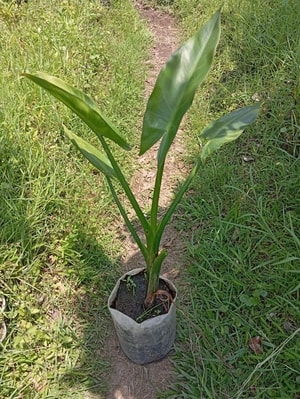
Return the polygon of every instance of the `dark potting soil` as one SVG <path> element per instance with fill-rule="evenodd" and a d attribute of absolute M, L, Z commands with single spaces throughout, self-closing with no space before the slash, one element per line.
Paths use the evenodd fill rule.
<path fill-rule="evenodd" d="M 144 271 L 143 271 L 138 274 L 132 276 L 128 276 L 123 280 L 120 283 L 116 298 L 112 304 L 112 308 L 116 309 L 130 317 L 139 323 L 143 321 L 159 315 L 165 314 L 169 311 L 169 306 L 166 306 L 166 302 L 161 301 L 159 298 L 156 298 L 150 308 L 146 308 L 144 304 L 147 291 L 147 283 Z M 172 296 L 172 300 L 175 296 L 175 294 L 163 280 L 159 280 L 159 290 L 167 291 Z"/>

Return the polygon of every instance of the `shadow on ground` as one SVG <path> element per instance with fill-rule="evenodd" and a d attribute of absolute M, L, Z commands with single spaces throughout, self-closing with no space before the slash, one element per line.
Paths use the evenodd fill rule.
<path fill-rule="evenodd" d="M 111 329 L 111 323 L 106 306 L 106 302 L 109 292 L 101 292 L 103 279 L 111 278 L 111 269 L 117 270 L 116 263 L 120 263 L 122 271 L 128 270 L 143 266 L 143 261 L 137 250 L 130 250 L 130 256 L 112 263 L 105 255 L 95 241 L 82 237 L 80 249 L 82 262 L 93 271 L 84 283 L 89 287 L 88 292 L 78 305 L 78 313 L 86 325 L 84 337 L 84 350 L 78 369 L 74 370 L 64 378 L 71 384 L 77 384 L 78 376 L 86 380 L 87 390 L 101 399 L 107 377 L 113 380 L 108 382 L 110 389 L 108 398 L 117 399 L 129 399 L 152 398 L 157 390 L 164 388 L 164 381 L 169 379 L 169 358 L 159 363 L 143 367 L 134 365 L 128 361 L 119 348 L 115 335 L 109 333 Z M 237 61 L 236 68 L 231 71 L 225 71 L 221 77 L 221 85 L 216 88 L 211 88 L 215 97 L 210 102 L 211 111 L 218 111 L 225 106 L 221 103 L 222 93 L 228 91 L 236 80 L 247 79 L 247 75 L 258 73 L 263 66 L 244 63 L 240 68 Z M 184 247 L 179 236 L 184 233 L 176 229 L 173 224 L 168 229 L 162 245 L 170 250 L 170 255 L 163 270 L 169 278 L 176 281 L 180 273 L 178 266 L 184 254 Z M 201 193 L 195 193 L 191 190 L 184 203 L 202 202 Z M 105 265 L 104 270 L 95 270 L 93 265 L 96 260 L 99 265 L 99 259 L 101 264 Z M 204 220 L 194 219 L 195 230 L 201 230 L 201 224 Z M 127 236 L 124 242 L 124 253 L 126 253 L 131 239 Z M 190 240 L 195 231 L 191 230 L 185 233 L 185 240 Z M 112 362 L 116 368 L 109 372 L 109 356 L 113 356 Z M 221 204 L 216 217 L 224 218 L 223 210 Z M 97 325 L 102 327 L 98 330 L 103 330 L 103 324 L 108 334 L 98 334 Z M 253 93 L 253 101 L 257 101 L 255 95 L 266 97 L 267 93 Z M 193 211 L 189 211 L 189 225 L 192 225 Z M 276 88 L 272 87 L 273 99 L 277 99 Z M 94 252 L 95 256 L 94 260 L 90 259 L 89 251 Z M 243 57 L 247 59 L 246 46 L 243 50 Z M 215 175 L 215 181 L 209 183 L 218 185 L 218 179 Z M 238 43 L 233 42 L 232 46 L 238 48 Z M 148 392 L 143 391 L 148 383 Z M 200 242 L 201 234 L 197 233 Z M 251 168 L 256 168 L 254 163 Z M 110 285 L 115 285 L 113 280 Z M 100 279 L 97 273 L 101 273 Z M 166 369 L 167 375 L 163 374 Z M 175 248 L 174 253 L 171 248 Z"/>
<path fill-rule="evenodd" d="M 74 312 L 77 318 L 83 326 L 83 338 L 81 356 L 78 362 L 78 366 L 62 377 L 61 384 L 71 388 L 77 387 L 81 389 L 84 385 L 92 398 L 134 399 L 145 398 L 154 398 L 157 392 L 164 389 L 166 382 L 170 383 L 172 379 L 171 374 L 171 360 L 170 356 L 160 362 L 142 366 L 134 364 L 126 358 L 119 346 L 106 303 L 110 292 L 118 278 L 125 271 L 144 266 L 143 258 L 125 229 L 122 233 L 124 240 L 124 259 L 111 260 L 105 255 L 105 251 L 94 238 L 80 231 L 74 243 L 74 249 L 80 253 L 80 269 L 73 271 L 78 274 L 79 279 L 85 293 L 80 297 L 76 296 L 76 301 L 74 305 Z M 170 250 L 170 254 L 165 263 L 162 273 L 176 283 L 179 273 L 179 265 L 183 252 L 183 245 L 179 237 L 178 231 L 170 224 L 163 239 L 163 246 Z M 125 256 L 130 246 L 130 256 Z M 108 390 L 107 397 L 103 394 Z"/>

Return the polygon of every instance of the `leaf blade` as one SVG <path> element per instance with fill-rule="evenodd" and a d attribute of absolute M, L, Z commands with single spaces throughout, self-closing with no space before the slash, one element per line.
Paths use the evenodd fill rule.
<path fill-rule="evenodd" d="M 63 103 L 81 118 L 91 129 L 97 136 L 103 136 L 112 140 L 121 147 L 126 150 L 130 150 L 130 146 L 108 119 L 103 115 L 101 113 L 97 105 L 94 100 L 81 91 L 73 87 L 60 79 L 42 72 L 38 72 L 34 74 L 24 73 L 23 75 L 47 91 L 58 100 Z"/>
<path fill-rule="evenodd" d="M 163 136 L 158 158 L 163 159 L 173 141 L 183 116 L 191 105 L 197 88 L 205 78 L 210 68 L 220 35 L 220 9 L 198 32 L 178 49 L 170 58 L 160 72 L 153 90 L 147 104 L 143 122 L 143 128 L 140 146 L 140 155 L 144 154 L 151 147 Z"/>
<path fill-rule="evenodd" d="M 95 147 L 80 137 L 70 130 L 65 126 L 63 126 L 65 134 L 69 138 L 72 143 L 90 163 L 96 168 L 102 172 L 105 176 L 112 177 L 116 177 L 114 170 L 111 165 L 108 159 Z"/>
<path fill-rule="evenodd" d="M 259 109 L 259 104 L 248 106 L 235 110 L 211 123 L 201 132 L 200 136 L 207 141 L 202 149 L 201 156 L 203 163 L 206 159 L 206 158 L 218 149 L 225 144 L 235 140 L 241 135 L 244 129 L 255 121 L 258 115 Z"/>

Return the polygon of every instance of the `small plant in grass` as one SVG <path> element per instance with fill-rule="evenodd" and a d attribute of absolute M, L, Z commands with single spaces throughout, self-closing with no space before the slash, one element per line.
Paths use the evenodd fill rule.
<path fill-rule="evenodd" d="M 95 147 L 64 126 L 64 131 L 71 141 L 88 160 L 105 175 L 114 199 L 127 226 L 138 246 L 145 260 L 147 281 L 148 286 L 145 301 L 146 308 L 151 306 L 161 293 L 159 289 L 159 276 L 163 262 L 167 255 L 167 249 L 161 249 L 161 241 L 165 228 L 179 203 L 195 176 L 201 168 L 209 155 L 225 144 L 238 138 L 246 126 L 254 122 L 258 113 L 259 105 L 248 106 L 234 111 L 209 124 L 199 136 L 205 143 L 191 171 L 175 195 L 171 203 L 163 216 L 159 217 L 159 202 L 162 180 L 168 152 L 173 142 L 183 117 L 192 104 L 196 90 L 205 78 L 211 66 L 220 35 L 220 11 L 218 11 L 199 31 L 176 51 L 172 55 L 160 72 L 153 90 L 148 101 L 143 120 L 143 127 L 141 137 L 139 154 L 143 155 L 156 143 L 161 139 L 157 155 L 157 168 L 149 217 L 145 215 L 137 201 L 108 143 L 110 139 L 126 151 L 131 149 L 129 144 L 108 119 L 99 109 L 94 101 L 81 91 L 59 79 L 44 73 L 23 74 L 28 78 L 43 88 L 67 106 L 82 119 L 97 136 L 105 154 Z M 119 182 L 142 227 L 143 236 L 140 235 L 130 219 L 116 189 L 115 182 Z"/>

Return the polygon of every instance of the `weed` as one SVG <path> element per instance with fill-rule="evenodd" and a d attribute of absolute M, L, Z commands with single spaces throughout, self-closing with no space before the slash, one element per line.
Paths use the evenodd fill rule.
<path fill-rule="evenodd" d="M 124 281 L 126 285 L 127 290 L 132 293 L 133 296 L 135 296 L 136 290 L 136 284 L 132 278 L 132 276 L 128 275 L 121 281 Z"/>
<path fill-rule="evenodd" d="M 153 306 L 144 310 L 144 312 L 139 315 L 136 319 L 136 322 L 139 323 L 143 322 L 143 321 L 148 319 L 150 314 L 151 314 L 151 317 L 158 316 L 161 314 L 160 307 L 161 305 L 159 304 L 154 306 Z"/>

